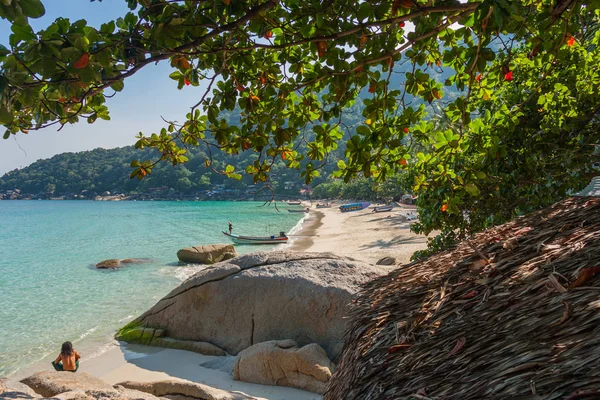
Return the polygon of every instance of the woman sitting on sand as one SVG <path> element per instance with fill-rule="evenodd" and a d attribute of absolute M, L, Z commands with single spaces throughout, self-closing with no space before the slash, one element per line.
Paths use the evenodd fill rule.
<path fill-rule="evenodd" d="M 61 352 L 55 361 L 51 362 L 56 371 L 65 371 L 76 372 L 79 366 L 79 362 L 80 356 L 78 352 L 74 350 L 71 342 L 67 341 L 62 344 Z"/>

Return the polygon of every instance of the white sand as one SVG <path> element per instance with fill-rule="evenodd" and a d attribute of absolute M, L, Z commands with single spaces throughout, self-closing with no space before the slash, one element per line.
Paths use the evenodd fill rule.
<path fill-rule="evenodd" d="M 411 214 L 416 215 L 415 209 L 395 207 L 391 212 L 373 213 L 371 208 L 354 212 L 342 213 L 334 206 L 327 209 L 312 209 L 305 225 L 290 248 L 297 251 L 329 252 L 371 263 L 376 263 L 381 257 L 390 256 L 396 258 L 396 264 L 403 264 L 409 262 L 412 254 L 416 251 L 426 248 L 427 237 L 410 232 L 410 223 L 406 217 Z"/>
<path fill-rule="evenodd" d="M 215 388 L 243 393 L 260 399 L 287 400 L 317 400 L 323 398 L 320 395 L 292 388 L 267 386 L 234 381 L 230 372 L 225 372 L 217 369 L 207 368 L 199 365 L 211 361 L 220 361 L 233 367 L 233 357 L 224 357 L 206 356 L 191 352 L 179 350 L 157 348 L 138 345 L 125 344 L 114 348 L 99 356 L 81 363 L 79 371 L 89 373 L 102 379 L 111 385 L 128 380 L 132 381 L 145 382 L 169 379 L 179 379 L 202 383 Z"/>

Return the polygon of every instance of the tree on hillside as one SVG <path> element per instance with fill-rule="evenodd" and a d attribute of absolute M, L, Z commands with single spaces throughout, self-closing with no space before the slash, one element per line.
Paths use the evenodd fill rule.
<path fill-rule="evenodd" d="M 598 99 L 590 89 L 600 86 L 597 51 L 600 0 L 369 0 L 365 1 L 333 0 L 126 0 L 132 12 L 95 30 L 84 21 L 58 20 L 36 34 L 26 20 L 41 16 L 45 11 L 40 0 L 0 1 L 0 16 L 12 22 L 11 49 L 0 48 L 0 121 L 6 128 L 5 137 L 53 126 L 109 118 L 105 97 L 124 90 L 127 79 L 151 63 L 166 60 L 174 68 L 170 76 L 179 87 L 199 85 L 198 100 L 181 124 L 169 123 L 160 132 L 141 134 L 137 146 L 157 149 L 157 158 L 134 163 L 134 176 L 145 177 L 161 159 L 176 164 L 185 162 L 188 146 L 206 145 L 208 166 L 215 150 L 233 154 L 254 150 L 258 156 L 244 168 L 257 181 L 267 181 L 276 160 L 283 160 L 289 168 L 301 168 L 307 182 L 316 177 L 329 154 L 344 143 L 345 153 L 336 175 L 348 181 L 360 175 L 380 181 L 401 170 L 414 176 L 415 190 L 421 194 L 422 230 L 442 229 L 450 240 L 507 217 L 524 206 L 507 201 L 507 193 L 533 197 L 536 206 L 550 200 L 551 183 L 575 163 L 578 167 L 596 157 Z M 361 91 L 371 94 L 365 101 L 360 124 L 351 130 L 341 119 Z M 412 104 L 410 97 L 439 105 L 442 124 L 426 119 L 425 107 Z M 587 170 L 579 169 L 575 175 L 564 179 L 558 194 L 580 185 Z M 408 63 L 402 86 L 391 85 L 395 65 Z M 237 179 L 240 171 L 228 165 L 212 166 Z M 231 124 L 223 117 L 239 107 L 239 124 Z M 458 88 L 462 95 L 444 98 L 444 87 Z M 449 75 L 443 84 L 434 79 L 444 72 Z M 306 152 L 298 152 L 298 143 L 303 143 Z"/>

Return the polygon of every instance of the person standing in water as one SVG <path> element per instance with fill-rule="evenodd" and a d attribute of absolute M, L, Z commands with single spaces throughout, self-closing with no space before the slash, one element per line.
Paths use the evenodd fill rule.
<path fill-rule="evenodd" d="M 232 232 L 233 227 L 231 222 L 229 220 L 228 223 L 229 234 L 233 233 Z"/>
<path fill-rule="evenodd" d="M 51 362 L 53 366 L 56 371 L 65 371 L 76 372 L 79 367 L 79 362 L 80 356 L 78 352 L 74 350 L 71 342 L 68 341 L 63 343 L 61 348 L 61 352 L 55 361 Z"/>

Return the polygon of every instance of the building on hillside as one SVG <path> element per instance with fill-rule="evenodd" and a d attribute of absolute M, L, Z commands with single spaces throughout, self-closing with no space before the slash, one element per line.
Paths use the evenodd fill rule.
<path fill-rule="evenodd" d="M 297 188 L 298 184 L 297 182 L 291 181 L 288 181 L 284 182 L 284 190 L 288 191 Z"/>
<path fill-rule="evenodd" d="M 256 194 L 258 189 L 257 187 L 258 186 L 253 184 L 251 185 L 247 185 L 246 190 L 247 191 L 245 191 L 247 195 L 251 195 Z"/>

